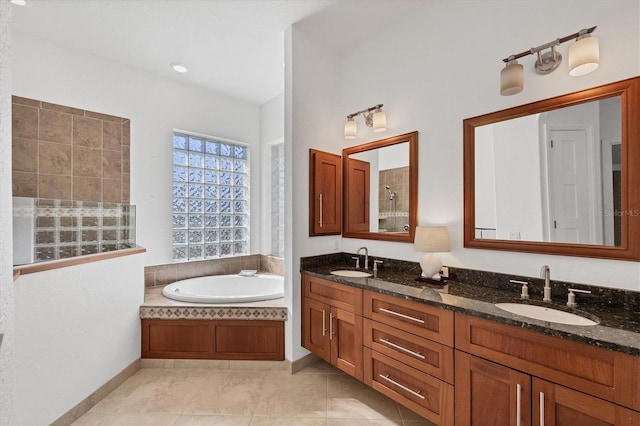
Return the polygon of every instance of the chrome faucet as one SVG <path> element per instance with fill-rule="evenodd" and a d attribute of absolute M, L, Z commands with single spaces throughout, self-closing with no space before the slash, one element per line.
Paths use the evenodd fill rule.
<path fill-rule="evenodd" d="M 552 301 L 551 297 L 550 276 L 550 269 L 548 265 L 543 265 L 541 269 L 540 276 L 542 279 L 543 277 L 545 281 L 544 283 L 543 298 L 543 302 L 550 302 Z"/>
<path fill-rule="evenodd" d="M 359 248 L 358 247 L 357 254 L 359 257 L 361 250 L 364 250 L 365 257 L 364 268 L 366 270 L 368 270 L 368 251 L 367 247 L 364 246 Z"/>

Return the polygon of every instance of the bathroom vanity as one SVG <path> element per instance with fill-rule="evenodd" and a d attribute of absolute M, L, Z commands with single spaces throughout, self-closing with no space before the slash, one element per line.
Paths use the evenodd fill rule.
<path fill-rule="evenodd" d="M 518 293 L 477 285 L 450 281 L 447 288 L 436 289 L 413 282 L 413 272 L 384 271 L 375 279 L 331 276 L 330 270 L 345 268 L 345 264 L 333 264 L 325 259 L 315 262 L 301 261 L 303 294 L 302 331 L 303 346 L 340 369 L 437 424 L 476 425 L 492 424 L 545 425 L 592 424 L 640 425 L 640 331 L 636 312 L 598 311 L 599 326 L 575 326 L 530 319 L 501 310 L 495 306 L 496 301 L 517 301 Z M 622 330 L 616 325 L 629 318 Z M 334 262 L 340 255 L 332 255 Z"/>

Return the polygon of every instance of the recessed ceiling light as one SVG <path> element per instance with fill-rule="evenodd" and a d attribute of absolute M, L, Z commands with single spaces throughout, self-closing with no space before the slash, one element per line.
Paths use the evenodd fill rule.
<path fill-rule="evenodd" d="M 14 5 L 25 6 L 26 4 L 26 0 L 11 0 L 11 3 L 16 4 Z"/>
<path fill-rule="evenodd" d="M 173 70 L 180 73 L 186 73 L 188 70 L 186 66 L 184 64 L 176 62 L 174 62 L 170 64 Z"/>

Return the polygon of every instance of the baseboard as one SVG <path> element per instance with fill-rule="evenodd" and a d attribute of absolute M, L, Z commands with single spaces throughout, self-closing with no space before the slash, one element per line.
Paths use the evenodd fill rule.
<path fill-rule="evenodd" d="M 137 359 L 114 377 L 91 394 L 52 423 L 51 426 L 65 426 L 70 425 L 82 416 L 130 377 L 138 371 L 141 367 L 141 359 Z"/>
<path fill-rule="evenodd" d="M 201 369 L 234 370 L 286 370 L 287 366 L 285 361 L 255 360 L 233 360 L 179 359 L 166 359 L 144 358 L 141 361 L 142 368 L 154 368 L 185 369 L 192 368 Z"/>
<path fill-rule="evenodd" d="M 293 361 L 285 360 L 288 365 L 288 370 L 292 375 L 311 365 L 319 361 L 321 359 L 312 353 L 310 353 L 297 360 L 292 362 Z"/>

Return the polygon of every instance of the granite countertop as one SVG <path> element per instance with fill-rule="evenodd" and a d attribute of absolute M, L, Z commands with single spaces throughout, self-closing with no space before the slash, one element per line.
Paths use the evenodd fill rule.
<path fill-rule="evenodd" d="M 513 290 L 453 281 L 448 281 L 445 286 L 427 284 L 414 280 L 419 274 L 413 269 L 391 268 L 379 271 L 376 279 L 372 278 L 348 278 L 330 274 L 331 270 L 354 269 L 352 264 L 329 264 L 321 262 L 323 264 L 301 266 L 301 272 L 328 280 L 399 297 L 502 323 L 536 331 L 546 334 L 613 350 L 640 357 L 640 309 L 636 306 L 623 308 L 589 303 L 580 304 L 577 309 L 566 307 L 566 299 L 555 298 L 553 303 L 543 303 L 536 294 L 526 301 L 520 299 L 520 286 L 512 286 Z M 541 305 L 564 311 L 575 313 L 591 319 L 597 320 L 600 324 L 593 326 L 574 326 L 532 319 L 507 312 L 493 305 L 500 302 L 511 302 Z"/>

